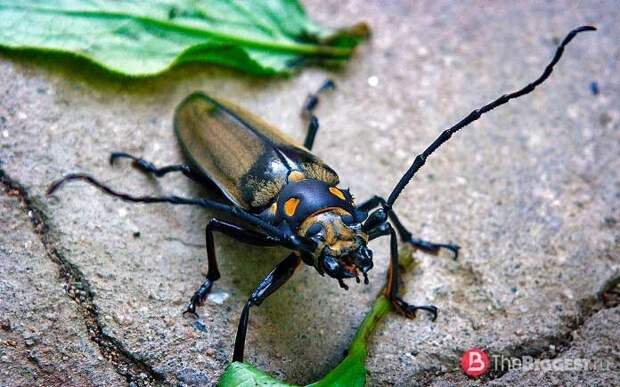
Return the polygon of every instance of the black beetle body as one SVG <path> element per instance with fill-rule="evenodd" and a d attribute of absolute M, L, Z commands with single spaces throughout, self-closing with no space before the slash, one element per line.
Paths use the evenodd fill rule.
<path fill-rule="evenodd" d="M 361 262 L 359 256 L 370 257 L 371 253 L 365 248 L 368 237 L 361 229 L 361 223 L 365 218 L 365 212 L 357 210 L 349 191 L 338 188 L 339 178 L 335 171 L 303 147 L 297 145 L 283 133 L 252 114 L 229 102 L 214 98 L 201 93 L 194 93 L 185 99 L 177 108 L 174 119 L 175 133 L 193 171 L 214 183 L 232 203 L 263 219 L 288 235 L 292 234 L 311 239 L 318 245 L 328 245 L 336 248 L 315 248 L 312 254 L 304 253 L 300 254 L 303 261 L 315 267 L 321 274 L 325 272 L 337 279 L 358 277 L 358 269 L 365 275 L 372 266 L 372 259 L 366 259 Z M 332 221 L 327 221 L 326 216 L 322 216 L 320 221 L 317 215 L 325 212 L 332 212 Z M 343 217 L 356 220 L 347 225 L 337 219 Z M 310 229 L 316 231 L 311 237 L 306 231 Z M 326 228 L 322 232 L 316 226 Z M 332 237 L 326 241 L 325 234 Z M 324 263 L 327 258 L 332 265 Z"/>
<path fill-rule="evenodd" d="M 297 145 L 285 135 L 257 117 L 230 103 L 196 92 L 182 102 L 175 113 L 174 126 L 177 137 L 189 163 L 158 168 L 154 164 L 126 153 L 116 152 L 111 155 L 110 161 L 120 158 L 132 158 L 134 166 L 144 172 L 160 177 L 172 172 L 180 172 L 200 183 L 210 181 L 218 187 L 229 202 L 171 196 L 137 196 L 118 192 L 89 175 L 83 174 L 70 174 L 53 183 L 47 191 L 50 195 L 68 180 L 84 180 L 109 194 L 127 201 L 146 203 L 166 203 L 198 206 L 219 212 L 231 222 L 213 218 L 206 227 L 208 271 L 205 281 L 192 297 L 186 312 L 196 314 L 196 308 L 205 298 L 220 275 L 217 266 L 213 233 L 221 232 L 244 243 L 261 246 L 285 246 L 293 252 L 274 268 L 258 285 L 243 308 L 236 337 L 233 360 L 242 361 L 250 307 L 259 305 L 289 279 L 302 261 L 338 280 L 341 287 L 349 289 L 342 279 L 355 277 L 359 283 L 359 272 L 368 280 L 366 274 L 373 266 L 372 253 L 367 246 L 369 241 L 382 236 L 390 236 L 390 263 L 385 294 L 398 312 L 412 318 L 420 308 L 437 315 L 436 307 L 410 305 L 397 296 L 399 271 L 397 231 L 401 241 L 427 252 L 437 253 L 440 248 L 450 249 L 456 258 L 459 246 L 434 243 L 414 238 L 401 223 L 392 208 L 398 196 L 431 154 L 459 130 L 476 120 L 483 114 L 513 99 L 529 93 L 548 78 L 567 45 L 577 34 L 595 28 L 586 26 L 571 31 L 560 44 L 553 58 L 541 76 L 520 90 L 504 95 L 474 111 L 450 128 L 446 130 L 418 156 L 391 192 L 387 201 L 378 195 L 356 206 L 349 191 L 338 187 L 338 174 L 310 152 L 318 127 L 318 120 L 312 113 L 318 102 L 318 93 L 334 87 L 331 81 L 326 82 L 317 93 L 309 96 L 303 111 L 309 119 L 308 131 L 303 147 Z"/>

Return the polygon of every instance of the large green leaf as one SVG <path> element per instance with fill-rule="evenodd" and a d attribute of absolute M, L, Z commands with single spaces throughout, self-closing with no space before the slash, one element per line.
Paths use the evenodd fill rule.
<path fill-rule="evenodd" d="M 134 76 L 152 75 L 164 71 L 176 63 L 191 62 L 208 62 L 235 68 L 255 74 L 270 74 L 285 73 L 305 63 L 319 61 L 342 62 L 351 55 L 354 47 L 368 32 L 364 24 L 336 31 L 318 26 L 310 20 L 297 0 L 268 0 L 246 1 L 220 0 L 129 0 L 118 1 L 102 0 L 0 0 L 0 46 L 15 49 L 38 49 L 71 53 L 91 60 L 114 72 Z"/>

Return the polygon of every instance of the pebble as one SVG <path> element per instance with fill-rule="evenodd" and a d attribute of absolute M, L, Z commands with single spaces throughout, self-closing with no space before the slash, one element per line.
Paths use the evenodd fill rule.
<path fill-rule="evenodd" d="M 11 322 L 9 319 L 3 319 L 1 320 L 0 321 L 0 329 L 2 329 L 4 331 L 12 331 Z"/>
<path fill-rule="evenodd" d="M 368 77 L 367 81 L 369 86 L 374 87 L 378 86 L 379 82 L 379 81 L 378 77 L 373 75 L 373 76 Z"/>
<path fill-rule="evenodd" d="M 229 298 L 230 294 L 226 292 L 222 291 L 214 291 L 208 295 L 208 299 L 209 301 L 219 305 L 223 304 L 225 300 Z"/>
<path fill-rule="evenodd" d="M 193 325 L 196 330 L 203 332 L 207 332 L 207 325 L 201 320 L 196 320 Z"/>

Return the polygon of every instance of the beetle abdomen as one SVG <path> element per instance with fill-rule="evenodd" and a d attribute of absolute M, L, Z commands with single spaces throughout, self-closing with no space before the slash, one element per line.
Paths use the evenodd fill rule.
<path fill-rule="evenodd" d="M 296 145 L 284 134 L 250 113 L 230 103 L 212 98 L 202 93 L 194 93 L 185 99 L 176 110 L 174 121 L 175 131 L 183 150 L 196 169 L 214 182 L 232 202 L 248 210 L 259 211 L 272 203 L 287 182 L 287 178 L 292 171 L 299 171 L 304 177 L 318 179 L 332 185 L 338 184 L 338 176 L 332 169 L 304 148 Z"/>

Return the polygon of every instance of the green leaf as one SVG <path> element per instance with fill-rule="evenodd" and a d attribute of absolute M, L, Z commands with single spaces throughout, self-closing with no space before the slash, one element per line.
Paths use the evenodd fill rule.
<path fill-rule="evenodd" d="M 297 0 L 234 1 L 230 0 L 132 0 L 117 1 L 77 0 L 0 0 L 0 46 L 12 49 L 32 49 L 65 52 L 86 58 L 116 73 L 133 76 L 153 75 L 166 70 L 175 64 L 189 62 L 207 62 L 234 68 L 255 74 L 273 74 L 286 73 L 308 62 L 343 62 L 352 54 L 353 48 L 369 33 L 364 23 L 336 31 L 318 26 L 310 20 Z"/>
<path fill-rule="evenodd" d="M 364 387 L 366 383 L 366 373 L 365 362 L 368 351 L 368 341 L 378 324 L 391 311 L 391 302 L 384 296 L 383 289 L 373 304 L 372 308 L 363 321 L 356 333 L 344 359 L 333 369 L 320 380 L 306 387 Z M 218 387 L 241 387 L 268 386 L 283 387 L 292 386 L 276 379 L 248 364 L 235 362 L 228 366 L 218 382 Z M 409 247 L 401 249 L 400 262 L 401 268 L 405 270 L 411 267 L 414 263 Z"/>
<path fill-rule="evenodd" d="M 218 387 L 228 387 L 232 386 L 239 387 L 269 386 L 278 387 L 289 387 L 294 385 L 292 385 L 281 382 L 262 372 L 249 364 L 237 362 L 233 362 L 227 366 L 224 373 L 220 378 L 218 382 Z"/>
<path fill-rule="evenodd" d="M 351 352 L 340 362 L 338 366 L 328 373 L 327 375 L 317 382 L 310 385 L 307 387 L 364 387 L 366 383 L 366 374 L 365 361 L 367 354 L 365 347 L 364 350 Z"/>

